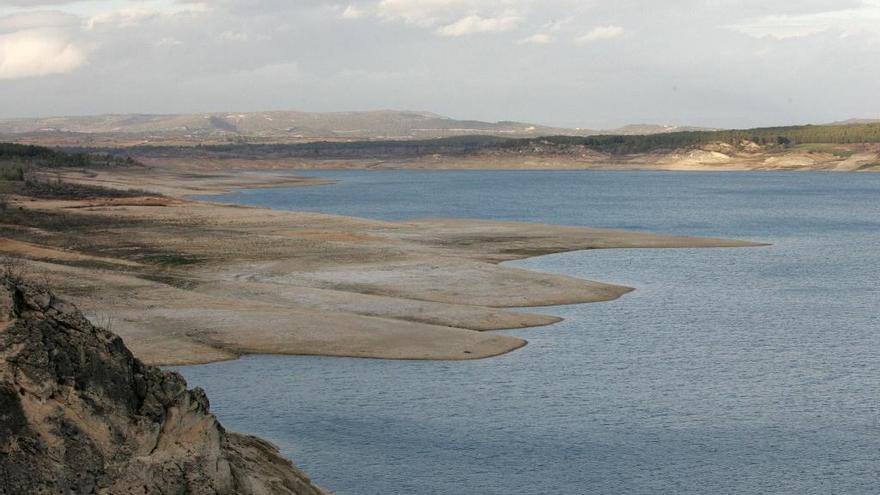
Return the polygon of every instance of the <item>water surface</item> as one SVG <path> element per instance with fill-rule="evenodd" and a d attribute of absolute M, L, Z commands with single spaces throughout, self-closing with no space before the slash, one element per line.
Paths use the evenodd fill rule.
<path fill-rule="evenodd" d="M 707 235 L 771 242 L 772 247 L 748 249 L 607 250 L 559 254 L 519 261 L 512 265 L 634 286 L 639 290 L 614 302 L 538 309 L 567 319 L 552 327 L 504 332 L 530 340 L 527 347 L 502 357 L 470 362 L 412 362 L 309 357 L 255 356 L 232 362 L 180 368 L 191 384 L 206 387 L 214 411 L 227 427 L 272 439 L 319 483 L 341 494 L 461 494 L 711 493 L 874 494 L 880 484 L 880 287 L 880 174 L 752 173 L 425 171 L 333 171 L 307 174 L 338 179 L 338 184 L 319 187 L 241 191 L 218 199 L 236 203 L 398 220 L 419 217 L 468 217 L 633 229 L 681 235 Z"/>

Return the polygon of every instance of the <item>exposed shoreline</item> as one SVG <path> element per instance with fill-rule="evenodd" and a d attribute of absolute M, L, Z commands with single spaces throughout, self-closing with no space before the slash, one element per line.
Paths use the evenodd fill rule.
<path fill-rule="evenodd" d="M 281 211 L 182 199 L 190 194 L 208 195 L 239 188 L 324 184 L 328 182 L 282 174 L 245 172 L 200 174 L 163 170 L 142 170 L 122 172 L 66 173 L 64 179 L 119 188 L 137 188 L 167 195 L 163 197 L 65 201 L 18 198 L 14 204 L 37 217 L 52 215 L 69 217 L 70 230 L 35 224 L 6 230 L 17 255 L 29 258 L 28 269 L 44 277 L 99 322 L 106 317 L 136 355 L 149 364 L 175 365 L 198 364 L 234 359 L 244 354 L 288 354 L 390 359 L 463 360 L 497 356 L 523 347 L 526 340 L 485 331 L 547 326 L 561 318 L 510 309 L 616 300 L 632 288 L 503 266 L 502 262 L 548 254 L 588 249 L 760 246 L 749 242 L 546 225 L 476 220 L 431 219 L 391 222 L 309 213 Z M 0 244 L 0 254 L 11 251 Z"/>

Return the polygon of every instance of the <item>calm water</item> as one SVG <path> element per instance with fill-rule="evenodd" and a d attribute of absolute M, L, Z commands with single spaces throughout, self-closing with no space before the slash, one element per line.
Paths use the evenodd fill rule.
<path fill-rule="evenodd" d="M 222 200 L 285 209 L 321 211 L 386 219 L 422 217 L 480 217 L 750 239 L 774 243 L 771 248 L 696 250 L 614 250 L 559 254 L 518 262 L 513 265 L 636 286 L 639 290 L 615 302 L 539 309 L 567 319 L 552 327 L 507 332 L 530 340 L 526 348 L 498 358 L 469 362 L 404 362 L 329 358 L 258 356 L 231 362 L 180 369 L 192 384 L 206 387 L 215 411 L 227 427 L 272 439 L 317 481 L 340 494 L 465 494 L 708 493 L 877 494 L 880 476 L 880 175 L 798 173 L 494 172 L 343 171 L 309 174 L 340 179 L 331 186 L 238 192 Z"/>

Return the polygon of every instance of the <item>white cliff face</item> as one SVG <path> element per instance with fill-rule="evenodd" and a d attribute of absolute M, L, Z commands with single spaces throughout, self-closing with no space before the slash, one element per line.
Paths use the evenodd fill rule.
<path fill-rule="evenodd" d="M 225 431 L 209 411 L 209 403 L 202 389 L 188 390 L 182 376 L 144 365 L 131 354 L 118 336 L 90 324 L 74 306 L 56 298 L 47 290 L 7 279 L 0 286 L 0 471 L 0 494 L 70 493 L 85 494 L 276 494 L 323 495 L 307 476 L 281 457 L 273 446 L 257 438 Z"/>

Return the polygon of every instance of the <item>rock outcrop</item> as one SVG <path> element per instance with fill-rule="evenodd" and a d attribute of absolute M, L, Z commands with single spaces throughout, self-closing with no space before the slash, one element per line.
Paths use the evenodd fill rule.
<path fill-rule="evenodd" d="M 185 380 L 178 374 L 142 364 L 129 351 L 118 336 L 90 324 L 74 306 L 59 299 L 46 289 L 6 278 L 0 282 L 0 494 L 280 494 L 319 495 L 324 493 L 270 444 L 255 437 L 227 432 L 209 411 L 208 399 L 201 389 L 188 390 Z"/>

